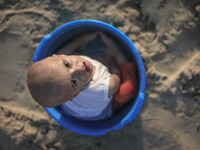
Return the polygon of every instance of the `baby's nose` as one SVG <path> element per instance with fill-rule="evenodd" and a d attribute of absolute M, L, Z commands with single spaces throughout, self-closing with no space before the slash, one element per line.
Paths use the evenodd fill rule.
<path fill-rule="evenodd" d="M 75 74 L 76 73 L 81 76 L 82 76 L 85 69 L 83 65 L 79 64 L 78 63 L 75 67 L 74 72 L 75 70 Z"/>

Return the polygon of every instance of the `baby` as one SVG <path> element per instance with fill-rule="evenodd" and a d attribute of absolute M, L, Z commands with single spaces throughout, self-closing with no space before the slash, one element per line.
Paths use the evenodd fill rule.
<path fill-rule="evenodd" d="M 63 47 L 58 53 L 44 59 L 33 64 L 28 71 L 27 82 L 30 92 L 34 100 L 44 107 L 55 107 L 60 105 L 67 114 L 81 119 L 88 120 L 101 120 L 110 117 L 113 111 L 112 104 L 112 99 L 114 94 L 119 90 L 121 82 L 120 71 L 112 51 L 106 50 L 110 53 L 104 60 L 104 64 L 96 60 L 86 56 L 76 55 L 62 55 L 67 53 L 71 54 L 78 51 L 80 52 L 85 49 L 86 45 L 93 40 L 99 35 L 105 44 L 108 49 L 112 49 L 116 50 L 118 48 L 112 39 L 102 32 L 97 31 L 90 33 L 86 33 L 80 36 Z"/>

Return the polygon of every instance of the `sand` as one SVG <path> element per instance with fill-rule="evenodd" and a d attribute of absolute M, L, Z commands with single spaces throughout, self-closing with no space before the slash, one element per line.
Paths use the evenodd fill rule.
<path fill-rule="evenodd" d="M 133 1 L 129 0 L 123 0 L 103 1 L 73 0 L 69 1 L 61 0 L 30 1 L 20 0 L 11 1 L 1 0 L 0 5 L 0 97 L 0 150 L 99 150 L 200 150 L 200 38 L 200 0 L 137 0 Z M 141 110 L 135 119 L 130 123 L 122 128 L 118 131 L 112 131 L 102 136 L 93 137 L 80 135 L 63 128 L 50 117 L 43 108 L 34 102 L 29 93 L 26 83 L 26 74 L 28 69 L 32 62 L 32 57 L 41 39 L 56 28 L 65 23 L 76 19 L 94 19 L 103 21 L 111 24 L 126 34 L 133 42 L 142 58 L 145 67 L 146 75 L 146 81 L 145 100 Z"/>

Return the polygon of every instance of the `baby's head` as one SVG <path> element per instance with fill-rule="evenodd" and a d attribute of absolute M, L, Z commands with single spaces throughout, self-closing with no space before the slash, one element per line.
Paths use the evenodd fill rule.
<path fill-rule="evenodd" d="M 45 107 L 55 107 L 63 103 L 73 99 L 91 80 L 94 73 L 94 66 L 87 60 L 79 56 L 72 55 L 68 56 L 64 55 L 53 55 L 51 56 L 46 58 L 33 64 L 30 68 L 28 72 L 27 79 L 27 84 L 29 88 L 31 94 L 34 100 L 40 104 Z"/>

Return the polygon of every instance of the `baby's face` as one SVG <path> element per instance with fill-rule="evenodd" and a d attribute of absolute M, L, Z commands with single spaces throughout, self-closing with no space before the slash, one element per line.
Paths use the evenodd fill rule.
<path fill-rule="evenodd" d="M 58 104 L 61 104 L 69 100 L 72 100 L 75 96 L 79 94 L 79 93 L 92 79 L 92 77 L 94 73 L 94 66 L 87 60 L 79 56 L 73 55 L 65 56 L 67 55 L 52 55 L 52 56 L 45 59 L 44 66 L 43 65 L 44 69 L 45 69 L 49 67 L 52 69 L 51 74 L 51 75 L 55 76 L 55 79 L 58 84 L 58 85 L 62 87 L 62 91 L 63 95 L 59 95 L 64 98 L 62 100 L 58 101 Z"/>

